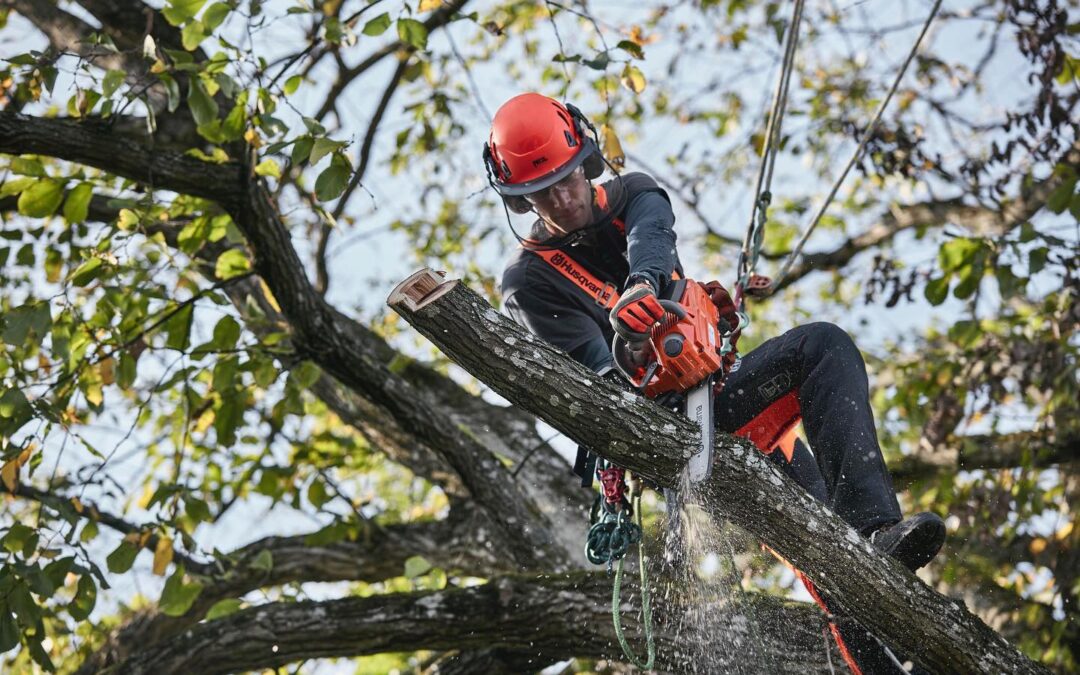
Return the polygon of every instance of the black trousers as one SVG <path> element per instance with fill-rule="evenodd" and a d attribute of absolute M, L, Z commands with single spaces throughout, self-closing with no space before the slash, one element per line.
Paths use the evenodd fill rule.
<path fill-rule="evenodd" d="M 842 329 L 830 323 L 813 323 L 795 328 L 749 352 L 732 372 L 716 401 L 718 427 L 727 432 L 735 432 L 776 406 L 784 409 L 778 419 L 783 419 L 793 409 L 802 416 L 804 429 L 814 454 L 798 441 L 789 462 L 779 450 L 768 455 L 784 472 L 864 535 L 879 526 L 901 520 L 901 511 L 876 438 L 864 361 L 850 337 Z M 844 644 L 859 671 L 865 675 L 900 672 L 880 643 L 856 622 L 843 621 L 837 625 Z M 828 612 L 835 614 L 835 603 L 822 599 Z"/>
<path fill-rule="evenodd" d="M 731 372 L 715 403 L 717 427 L 731 434 L 749 424 L 773 406 L 797 406 L 813 456 L 800 447 L 790 464 L 772 452 L 787 474 L 830 507 L 855 529 L 864 534 L 879 526 L 901 520 L 900 507 L 877 441 L 864 360 L 846 331 L 830 323 L 819 322 L 800 326 L 769 340 L 745 355 Z"/>

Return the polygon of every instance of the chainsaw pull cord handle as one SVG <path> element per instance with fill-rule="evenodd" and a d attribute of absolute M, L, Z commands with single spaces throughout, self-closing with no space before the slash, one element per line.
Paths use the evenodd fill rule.
<path fill-rule="evenodd" d="M 615 367 L 624 378 L 631 383 L 635 382 L 635 377 L 632 373 L 636 371 L 636 367 L 630 360 L 629 352 L 630 346 L 629 342 L 620 335 L 616 333 L 613 339 L 611 348 Z M 660 299 L 659 304 L 665 311 L 665 320 L 668 315 L 673 315 L 678 321 L 687 318 L 688 314 L 685 308 L 676 301 L 665 299 Z M 645 385 L 650 381 L 659 362 L 654 362 L 646 372 L 638 388 L 643 390 Z M 647 342 L 652 342 L 650 337 Z M 657 324 L 665 322 L 661 321 Z"/>

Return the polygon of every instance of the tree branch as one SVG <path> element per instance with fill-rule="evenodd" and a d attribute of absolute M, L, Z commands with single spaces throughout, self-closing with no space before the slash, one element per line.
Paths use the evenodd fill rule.
<path fill-rule="evenodd" d="M 354 67 L 339 70 L 338 76 L 328 93 L 326 98 L 314 118 L 321 121 L 331 112 L 336 109 L 336 103 L 338 99 L 355 79 L 388 56 L 400 50 L 407 50 L 410 54 L 416 49 L 405 43 L 400 41 L 393 41 L 370 55 Z M 460 9 L 467 4 L 468 0 L 452 0 L 447 2 L 428 16 L 423 22 L 426 29 L 429 34 L 453 20 Z"/>
<path fill-rule="evenodd" d="M 952 437 L 953 448 L 905 456 L 889 465 L 892 476 L 898 483 L 907 483 L 932 476 L 943 471 L 1007 468 L 1021 466 L 1041 468 L 1080 460 L 1080 434 L 1075 430 L 1069 429 L 1056 432 L 1029 432 Z"/>
<path fill-rule="evenodd" d="M 325 602 L 277 603 L 252 608 L 196 627 L 169 642 L 136 654 L 116 667 L 116 674 L 169 673 L 223 673 L 271 668 L 302 659 L 351 656 L 423 649 L 445 651 L 495 648 L 532 655 L 531 671 L 571 656 L 619 658 L 608 601 L 611 581 L 605 574 L 580 574 L 539 578 L 501 577 L 477 587 L 343 599 Z M 692 631 L 681 626 L 675 615 L 657 616 L 658 651 L 666 657 L 658 666 L 665 669 L 701 665 L 688 653 L 700 648 L 709 649 L 709 667 L 721 671 L 733 670 L 778 673 L 828 673 L 819 613 L 811 606 L 785 603 L 766 596 L 756 596 L 751 611 L 721 607 L 710 608 L 707 636 L 699 636 L 705 644 L 694 645 Z M 755 663 L 747 663 L 745 650 L 715 650 L 718 634 L 735 644 L 754 644 Z"/>
<path fill-rule="evenodd" d="M 712 516 L 728 519 L 752 533 L 805 573 L 850 616 L 891 646 L 935 672 L 950 673 L 999 672 L 1045 672 L 959 604 L 934 592 L 897 562 L 881 554 L 837 516 L 784 475 L 744 440 L 722 434 L 715 450 L 712 478 L 699 488 L 701 501 Z M 454 281 L 439 283 L 439 277 L 425 269 L 402 282 L 391 294 L 387 303 L 451 358 L 511 402 L 533 412 L 573 440 L 662 487 L 677 487 L 684 462 L 696 449 L 700 433 L 690 421 L 650 401 L 623 392 L 497 312 L 464 285 Z M 643 443 L 641 430 L 647 430 L 647 443 Z"/>
<path fill-rule="evenodd" d="M 812 272 L 842 268 L 861 252 L 879 246 L 904 231 L 922 225 L 939 225 L 955 223 L 978 236 L 1000 236 L 1028 220 L 1043 208 L 1051 193 L 1067 178 L 1055 171 L 1049 177 L 1021 190 L 1017 198 L 998 209 L 965 204 L 961 198 L 925 202 L 909 205 L 891 205 L 881 221 L 864 232 L 847 240 L 831 251 L 805 254 L 778 286 L 777 290 L 790 286 Z M 1075 169 L 1080 169 L 1080 140 L 1059 161 Z"/>
<path fill-rule="evenodd" d="M 166 616 L 153 608 L 139 612 L 109 636 L 105 644 L 80 666 L 76 675 L 89 675 L 120 662 L 195 625 L 216 602 L 228 598 L 238 598 L 253 590 L 292 583 L 352 581 L 378 582 L 402 575 L 407 558 L 420 554 L 435 567 L 472 576 L 486 576 L 498 571 L 511 572 L 513 566 L 495 550 L 476 545 L 476 532 L 490 526 L 479 512 L 462 518 L 460 513 L 447 520 L 395 525 L 370 529 L 361 540 L 315 546 L 307 541 L 307 536 L 265 538 L 231 553 L 187 613 L 179 617 Z M 271 568 L 252 567 L 252 563 L 265 552 L 270 554 Z"/>

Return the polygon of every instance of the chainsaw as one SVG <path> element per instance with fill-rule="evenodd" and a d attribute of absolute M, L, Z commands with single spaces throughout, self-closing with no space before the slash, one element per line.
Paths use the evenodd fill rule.
<path fill-rule="evenodd" d="M 719 312 L 703 285 L 695 281 L 683 279 L 671 283 L 659 302 L 666 315 L 650 329 L 649 337 L 644 343 L 631 345 L 622 336 L 616 335 L 611 346 L 615 367 L 638 391 L 666 406 L 677 408 L 698 425 L 701 433 L 698 447 L 687 463 L 686 476 L 693 487 L 709 478 L 712 466 L 713 444 L 715 434 L 713 400 L 715 388 L 725 375 L 728 355 L 733 349 L 730 338 L 738 327 L 722 326 L 725 330 L 721 332 Z"/>

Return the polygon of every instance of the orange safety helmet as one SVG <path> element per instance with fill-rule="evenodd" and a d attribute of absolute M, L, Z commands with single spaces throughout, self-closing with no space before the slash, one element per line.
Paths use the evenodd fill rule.
<path fill-rule="evenodd" d="M 511 209 L 521 214 L 531 209 L 522 197 L 553 185 L 584 164 L 585 177 L 591 180 L 603 174 L 605 163 L 597 145 L 595 128 L 577 108 L 536 93 L 523 93 L 504 103 L 495 114 L 488 142 L 484 147 L 483 157 L 490 184 L 505 200 Z M 591 138 L 583 132 L 586 128 L 593 133 Z"/>

